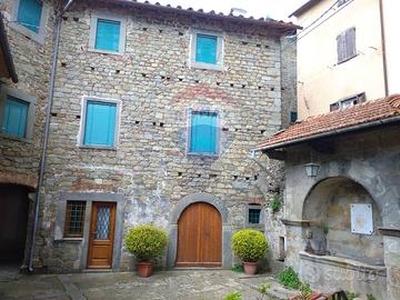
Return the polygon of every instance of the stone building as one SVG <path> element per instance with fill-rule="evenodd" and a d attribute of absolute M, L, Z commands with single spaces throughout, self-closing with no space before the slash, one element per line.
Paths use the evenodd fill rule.
<path fill-rule="evenodd" d="M 40 2 L 38 30 L 14 19 L 21 10 L 18 6 L 31 1 L 4 1 L 3 6 L 10 43 L 20 81 L 15 88 L 33 96 L 20 100 L 31 101 L 36 109 L 34 121 L 24 137 L 4 135 L 1 150 L 6 160 L 1 161 L 2 182 L 13 183 L 2 186 L 7 192 L 17 187 L 23 198 L 31 197 L 33 201 L 25 200 L 26 221 L 31 224 L 33 234 L 27 234 L 27 252 L 23 261 L 29 266 L 58 272 L 77 271 L 89 268 L 100 269 L 125 270 L 132 268 L 132 258 L 124 249 L 123 238 L 126 231 L 134 225 L 151 223 L 168 229 L 170 238 L 169 249 L 160 265 L 168 267 L 180 266 L 231 267 L 233 263 L 229 239 L 235 230 L 250 226 L 263 230 L 271 242 L 271 258 L 279 258 L 279 228 L 273 229 L 271 224 L 277 223 L 268 207 L 272 198 L 279 196 L 282 177 L 281 165 L 266 158 L 261 162 L 250 157 L 249 150 L 282 126 L 282 112 L 289 115 L 291 99 L 282 99 L 282 77 L 289 87 L 291 78 L 283 68 L 288 54 L 282 55 L 281 38 L 294 33 L 298 27 L 292 24 L 266 19 L 256 19 L 128 1 L 96 1 Z M 7 91 L 14 84 L 7 82 L 1 88 Z"/>
<path fill-rule="evenodd" d="M 398 137 L 399 133 L 400 95 L 393 95 L 378 100 L 366 102 L 349 108 L 313 117 L 297 123 L 269 138 L 256 149 L 265 152 L 269 157 L 284 160 L 286 169 L 285 204 L 283 222 L 286 226 L 285 235 L 287 246 L 286 263 L 298 271 L 302 280 L 309 282 L 313 288 L 333 292 L 340 289 L 372 295 L 378 299 L 400 299 L 400 255 L 400 224 L 399 175 L 398 171 L 400 148 Z M 306 175 L 305 168 L 311 168 L 315 171 Z"/>

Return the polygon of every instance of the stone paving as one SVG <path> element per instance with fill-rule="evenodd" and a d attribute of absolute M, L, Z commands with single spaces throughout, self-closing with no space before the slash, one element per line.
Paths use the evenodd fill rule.
<path fill-rule="evenodd" d="M 15 277 L 0 277 L 0 299 L 4 300 L 15 299 L 74 299 L 124 299 L 147 300 L 178 300 L 182 299 L 205 300 L 222 299 L 231 292 L 238 291 L 243 295 L 243 300 L 276 299 L 271 297 L 263 296 L 256 289 L 265 283 L 271 283 L 271 292 L 283 299 L 287 299 L 289 294 L 282 289 L 269 274 L 265 274 L 254 276 L 247 276 L 241 273 L 236 273 L 230 270 L 172 270 L 155 272 L 151 278 L 138 278 L 135 273 L 127 272 L 116 273 L 108 272 L 70 274 L 28 275 L 19 274 Z"/>

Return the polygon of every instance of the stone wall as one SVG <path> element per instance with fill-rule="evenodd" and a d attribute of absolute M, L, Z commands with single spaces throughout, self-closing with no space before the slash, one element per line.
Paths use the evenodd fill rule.
<path fill-rule="evenodd" d="M 286 190 L 284 219 L 291 220 L 290 226 L 286 226 L 288 263 L 301 273 L 303 280 L 309 281 L 318 275 L 322 280 L 314 280 L 315 288 L 324 281 L 329 281 L 332 287 L 342 287 L 343 283 L 330 275 L 337 268 L 352 278 L 345 286 L 360 292 L 368 291 L 364 286 L 370 284 L 368 290 L 385 299 L 398 299 L 399 293 L 397 275 L 397 267 L 400 262 L 399 252 L 400 244 L 398 233 L 400 226 L 399 208 L 400 204 L 398 182 L 399 178 L 398 171 L 400 147 L 397 137 L 400 130 L 395 126 L 388 126 L 383 128 L 333 139 L 329 141 L 334 153 L 324 152 L 317 152 L 306 146 L 300 146 L 289 149 L 286 165 Z M 307 230 L 327 225 L 328 257 L 341 261 L 335 263 L 335 268 L 328 267 L 333 264 L 323 258 L 313 257 L 304 262 L 304 258 L 299 259 L 299 254 L 306 248 L 307 238 Z M 373 210 L 372 216 L 373 230 L 370 236 L 350 232 L 350 203 L 361 203 L 372 204 Z M 314 151 L 313 160 L 321 165 L 317 178 L 307 178 L 303 165 L 309 161 L 310 151 Z M 365 279 L 358 276 L 364 267 L 364 259 L 373 270 L 384 269 L 379 276 Z M 301 269 L 310 264 L 321 271 L 317 274 Z M 378 227 L 391 228 L 396 234 L 389 232 L 381 232 Z M 356 273 L 345 267 L 349 258 Z M 327 215 L 326 224 L 318 224 L 319 218 Z M 342 188 L 338 189 L 336 183 L 340 183 Z M 335 214 L 339 215 L 335 218 L 331 218 Z M 345 191 L 347 196 L 343 197 Z"/>
<path fill-rule="evenodd" d="M 14 19 L 13 10 L 16 1 L 7 0 L 1 2 L 0 7 L 3 15 L 12 57 L 19 80 L 19 83 L 13 83 L 9 80 L 2 79 L 0 83 L 0 92 L 4 93 L 7 90 L 11 90 L 26 94 L 35 98 L 35 111 L 32 137 L 28 139 L 21 139 L 8 136 L 0 133 L 0 156 L 4 158 L 0 160 L 0 182 L 18 184 L 29 186 L 33 189 L 37 184 L 37 179 L 45 115 L 45 106 L 48 99 L 51 59 L 53 43 L 54 15 L 53 16 L 54 8 L 51 0 L 44 0 L 48 8 L 44 43 L 37 42 L 20 30 Z"/>
<path fill-rule="evenodd" d="M 121 237 L 131 227 L 138 224 L 151 223 L 171 230 L 171 213 L 183 198 L 203 193 L 218 200 L 228 211 L 226 229 L 230 232 L 247 226 L 247 203 L 261 203 L 265 212 L 277 189 L 262 190 L 256 183 L 261 177 L 272 186 L 278 186 L 282 177 L 280 164 L 263 158 L 265 171 L 249 157 L 250 149 L 281 128 L 281 39 L 269 35 L 269 31 L 250 26 L 245 27 L 226 21 L 217 22 L 202 16 L 142 9 L 129 6 L 122 8 L 89 6 L 76 1 L 65 15 L 63 20 L 48 155 L 42 201 L 41 224 L 36 266 L 43 265 L 54 271 L 70 271 L 84 269 L 85 241 L 53 240 L 61 218 L 58 206 L 61 192 L 123 194 L 121 218 L 123 223 L 122 229 L 115 233 Z M 86 96 L 121 100 L 121 112 L 117 148 L 113 150 L 83 148 L 79 146 L 82 99 Z M 190 109 L 197 109 L 218 111 L 220 120 L 219 127 L 220 151 L 218 157 L 187 155 L 188 116 Z M 120 56 L 89 51 L 90 15 L 105 12 L 124 17 L 126 21 L 126 49 Z M 189 68 L 188 62 L 191 28 L 223 31 L 225 38 L 223 71 L 215 71 Z M 131 268 L 132 258 L 125 252 L 122 242 L 121 259 L 113 265 L 113 269 L 125 270 Z M 271 243 L 275 245 L 281 230 L 269 227 Z M 229 238 L 222 251 L 230 251 Z M 230 259 L 224 267 L 233 265 Z"/>

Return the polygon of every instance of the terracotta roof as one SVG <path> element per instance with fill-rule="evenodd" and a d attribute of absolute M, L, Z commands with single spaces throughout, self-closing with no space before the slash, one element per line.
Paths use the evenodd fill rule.
<path fill-rule="evenodd" d="M 206 13 L 203 9 L 196 10 L 192 8 L 184 9 L 180 6 L 173 7 L 169 4 L 165 5 L 162 5 L 158 2 L 153 4 L 148 1 L 128 0 L 103 0 L 109 2 L 117 2 L 139 6 L 167 11 L 172 11 L 181 13 L 188 14 L 203 16 L 212 18 L 216 19 L 233 21 L 245 24 L 254 24 L 260 26 L 264 26 L 275 29 L 283 34 L 293 34 L 293 31 L 303 28 L 290 22 L 279 21 L 269 18 L 263 18 L 245 17 L 242 15 L 236 16 L 231 13 L 226 15 L 222 13 L 218 13 L 212 10 Z"/>
<path fill-rule="evenodd" d="M 14 83 L 18 83 L 18 77 L 16 73 L 11 54 L 8 42 L 8 39 L 3 22 L 3 16 L 0 12 L 0 77 L 3 76 L 8 77 L 6 78 L 11 78 Z"/>
<path fill-rule="evenodd" d="M 395 94 L 384 98 L 372 101 L 365 102 L 354 106 L 324 114 L 308 118 L 291 126 L 284 130 L 280 131 L 273 135 L 264 142 L 259 144 L 254 150 L 272 150 L 282 148 L 310 140 L 354 131 L 360 129 L 367 128 L 387 123 L 400 121 L 400 94 Z"/>

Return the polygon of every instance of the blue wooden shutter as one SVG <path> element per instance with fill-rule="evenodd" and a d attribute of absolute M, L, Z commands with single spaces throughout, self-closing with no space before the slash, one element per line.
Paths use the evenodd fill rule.
<path fill-rule="evenodd" d="M 114 146 L 115 137 L 116 115 L 116 103 L 111 103 L 95 101 L 88 101 L 87 103 L 85 124 L 84 133 L 84 137 L 83 144 L 93 146 L 101 146 L 110 147 Z"/>
<path fill-rule="evenodd" d="M 4 111 L 2 122 L 2 132 L 15 136 L 23 138 L 26 137 L 27 119 L 28 117 L 29 103 L 25 101 L 9 96 L 7 96 Z"/>
<path fill-rule="evenodd" d="M 97 49 L 118 52 L 119 50 L 120 32 L 121 22 L 117 21 L 101 19 L 98 19 L 97 24 L 97 28 L 95 45 L 95 49 Z"/>
<path fill-rule="evenodd" d="M 20 0 L 19 3 L 17 21 L 19 23 L 23 26 L 34 32 L 38 33 L 39 32 L 40 22 L 42 11 L 42 2 L 39 0 Z"/>
<path fill-rule="evenodd" d="M 217 114 L 208 112 L 195 112 L 192 114 L 191 129 L 190 152 L 197 153 L 210 153 L 215 154 L 217 151 Z"/>
<path fill-rule="evenodd" d="M 196 47 L 196 62 L 201 62 L 205 63 L 216 64 L 217 60 L 217 36 L 208 35 L 202 34 L 197 34 Z"/>

